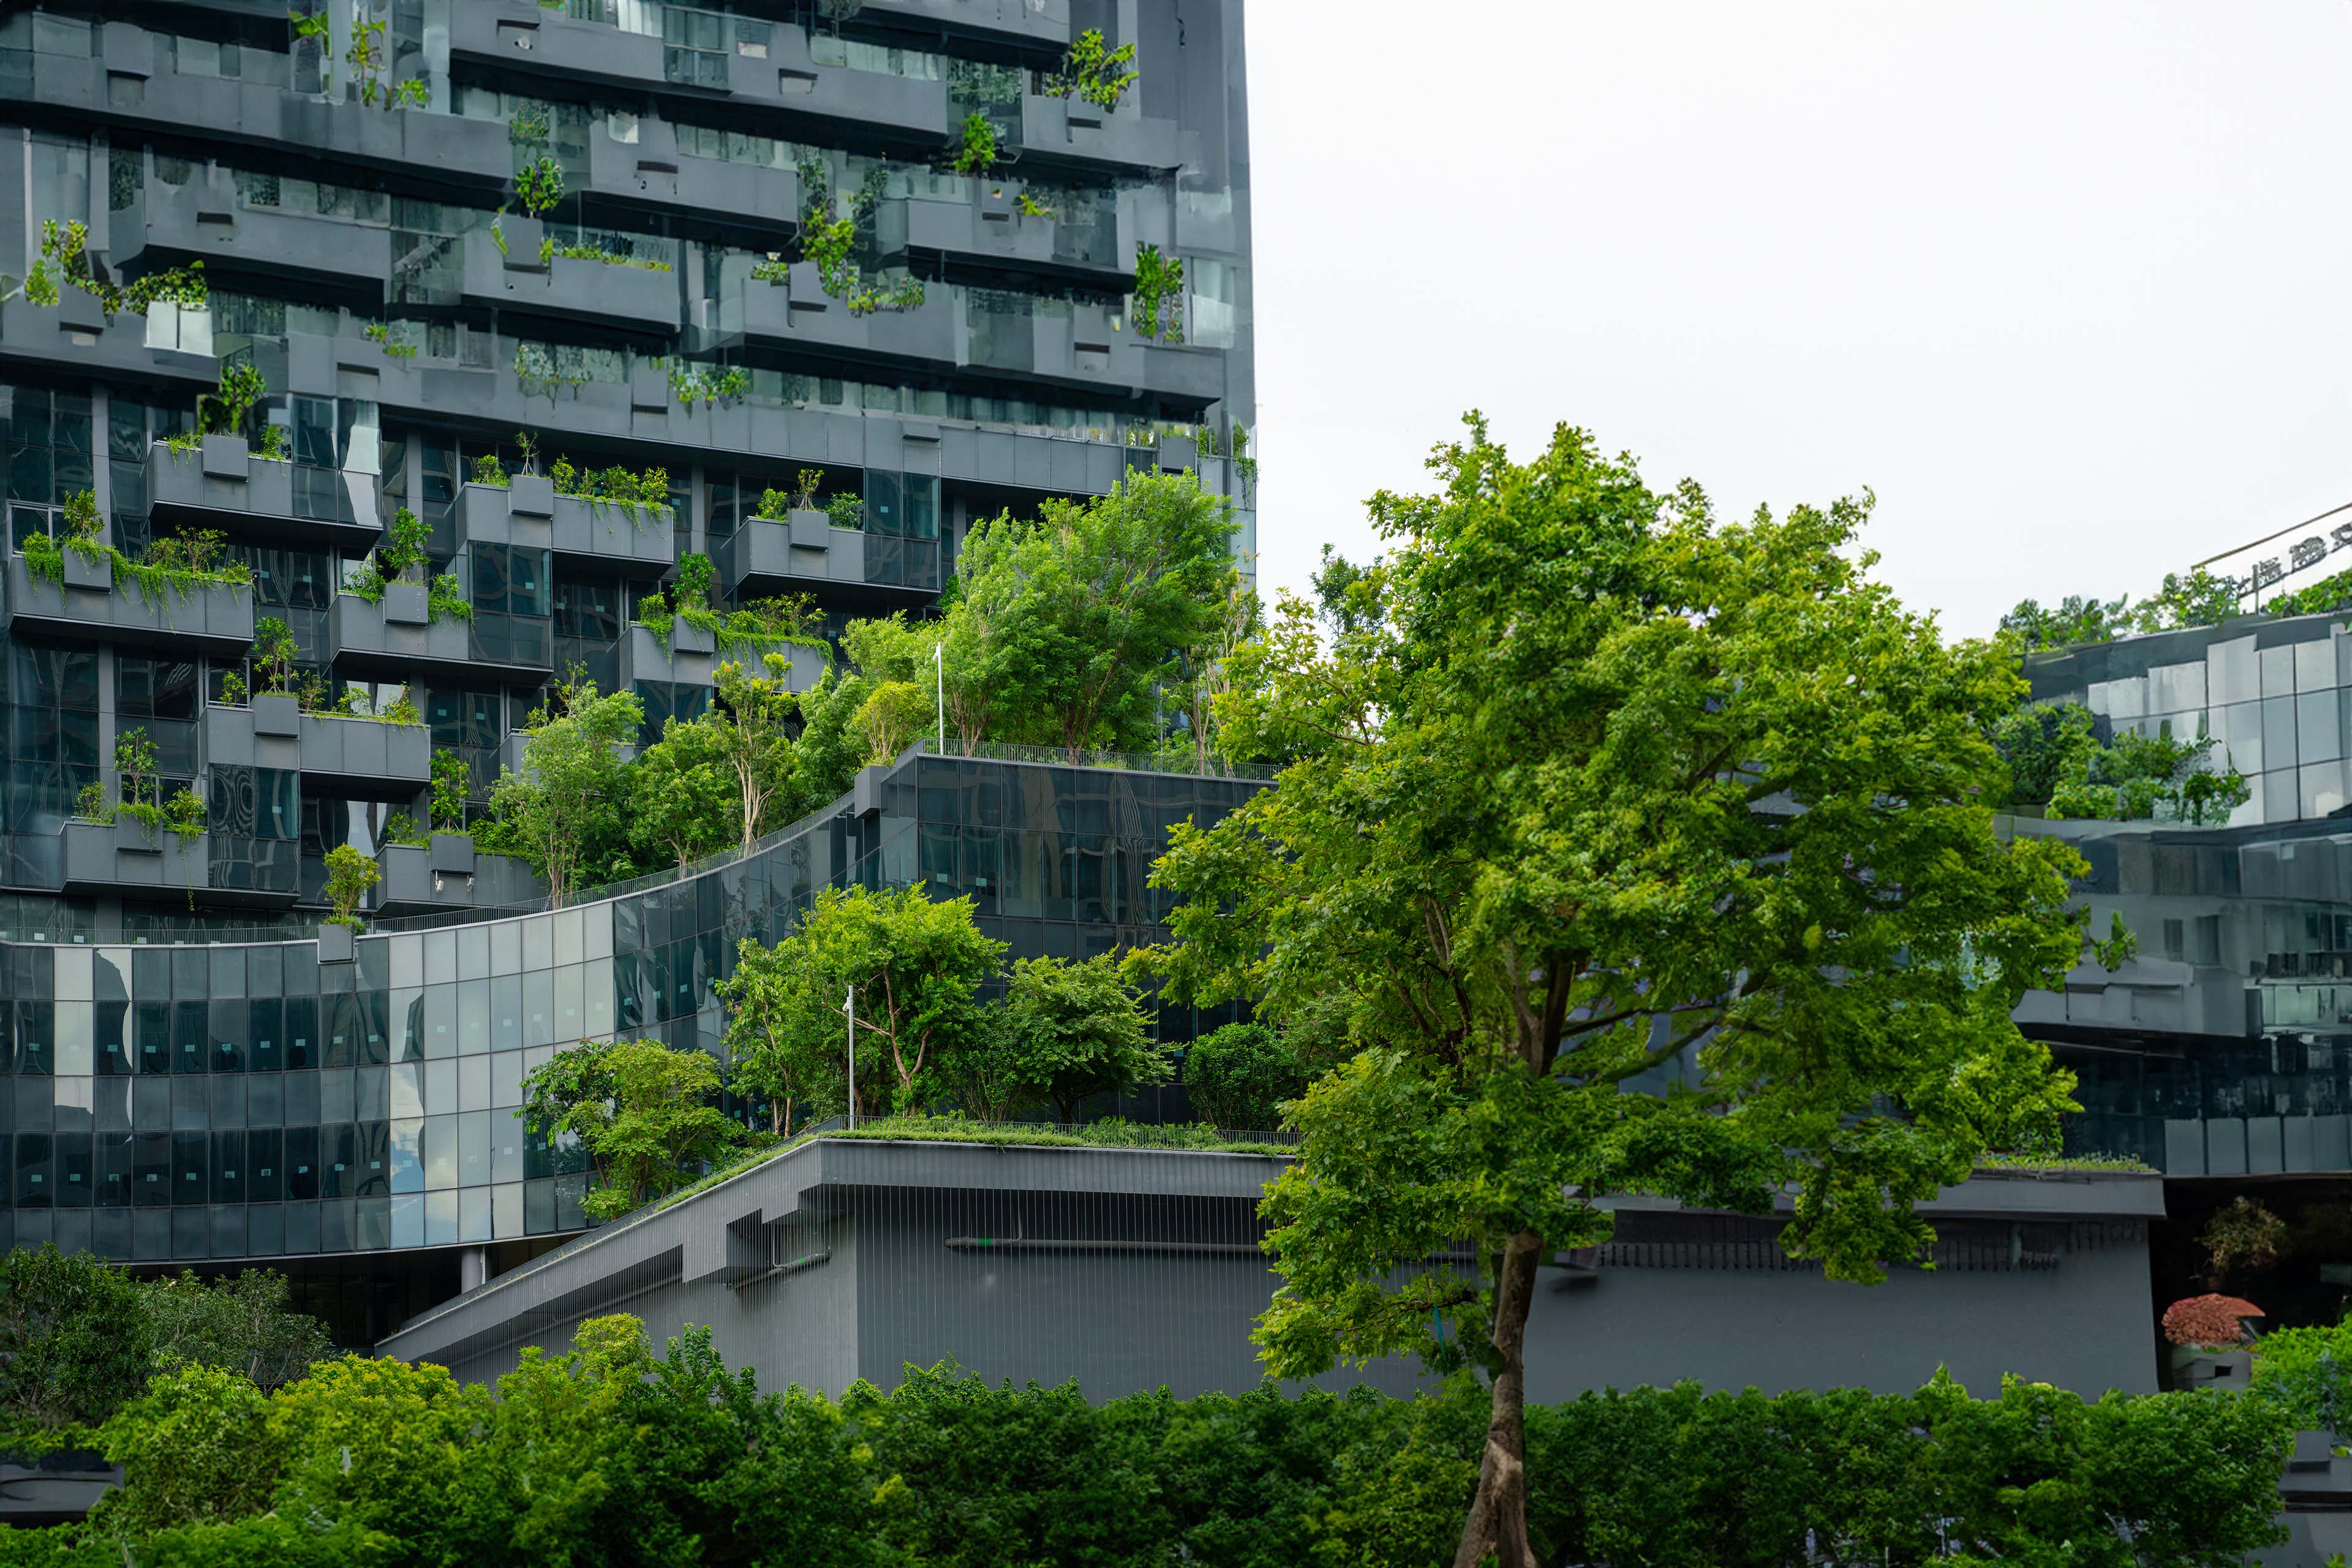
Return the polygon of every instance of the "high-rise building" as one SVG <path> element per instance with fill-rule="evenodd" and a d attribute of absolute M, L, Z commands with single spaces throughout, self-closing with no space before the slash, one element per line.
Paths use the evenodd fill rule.
<path fill-rule="evenodd" d="M 562 671 L 641 696 L 650 728 L 710 703 L 710 650 L 635 626 L 641 603 L 705 555 L 719 608 L 806 594 L 830 630 L 850 616 L 930 605 L 975 521 L 1108 491 L 1129 468 L 1191 469 L 1234 501 L 1254 549 L 1248 171 L 1241 0 L 747 0 L 733 8 L 620 0 L 297 0 L 45 5 L 0 17 L 0 437 L 8 536 L 0 876 L 7 1233 L 146 1263 L 283 1258 L 355 1339 L 456 1287 L 460 1248 L 533 1243 L 578 1227 L 577 1191 L 514 1118 L 521 1073 L 564 1041 L 632 1027 L 707 1038 L 722 948 L 829 879 L 966 880 L 1022 951 L 1098 952 L 1150 927 L 1140 875 L 1156 835 L 1223 784 L 1090 785 L 1081 772 L 990 763 L 937 844 L 855 805 L 744 868 L 564 912 L 495 919 L 536 892 L 525 871 L 454 839 L 385 845 L 397 814 L 424 822 L 433 753 L 461 757 L 478 799 Z M 326 854 L 347 842 L 383 855 L 376 938 L 315 945 Z M 257 697 L 257 628 L 286 626 L 302 703 Z M 366 564 L 404 511 L 425 529 L 424 561 L 372 583 Z"/>

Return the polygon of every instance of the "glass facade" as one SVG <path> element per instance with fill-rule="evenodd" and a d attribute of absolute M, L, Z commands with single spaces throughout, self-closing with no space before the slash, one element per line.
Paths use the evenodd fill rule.
<path fill-rule="evenodd" d="M 1213 822 L 1260 784 L 1119 770 L 919 756 L 890 772 L 864 815 L 849 802 L 769 839 L 751 857 L 571 909 L 470 923 L 434 923 L 360 940 L 354 962 L 321 963 L 310 941 L 143 947 L 108 942 L 0 944 L 0 1167 L 10 1173 L 0 1244 L 50 1241 L 132 1261 L 299 1256 L 514 1240 L 581 1229 L 588 1173 L 579 1152 L 530 1138 L 520 1121 L 523 1077 L 563 1047 L 589 1037 L 644 1035 L 718 1051 L 725 1022 L 712 987 L 731 972 L 740 940 L 775 941 L 825 886 L 925 887 L 935 898 L 971 897 L 982 927 L 1021 956 L 1081 958 L 1160 938 L 1169 896 L 1146 886 L 1150 863 L 1176 821 Z M 1171 1041 L 1225 1020 L 1171 1008 L 1158 1021 Z"/>

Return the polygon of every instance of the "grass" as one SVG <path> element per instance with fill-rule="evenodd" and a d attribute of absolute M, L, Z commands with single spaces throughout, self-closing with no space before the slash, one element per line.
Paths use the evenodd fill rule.
<path fill-rule="evenodd" d="M 748 1152 L 731 1163 L 655 1201 L 653 1208 L 666 1207 L 819 1139 L 893 1142 L 943 1142 L 1001 1146 L 1123 1148 L 1239 1153 L 1280 1157 L 1295 1156 L 1297 1149 L 1290 1144 L 1223 1138 L 1210 1126 L 1155 1126 L 1112 1121 L 1082 1125 L 1066 1131 L 1055 1126 L 1015 1123 L 993 1124 L 953 1117 L 895 1117 L 852 1129 L 839 1128 L 800 1133 Z"/>
<path fill-rule="evenodd" d="M 1989 1152 L 1977 1161 L 1978 1171 L 2015 1171 L 2039 1173 L 2105 1172 L 2154 1175 L 2159 1173 L 2135 1157 L 2101 1154 L 2066 1156 Z"/>

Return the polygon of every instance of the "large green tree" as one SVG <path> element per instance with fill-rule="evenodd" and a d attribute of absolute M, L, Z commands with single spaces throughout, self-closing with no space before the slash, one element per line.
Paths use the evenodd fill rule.
<path fill-rule="evenodd" d="M 974 526 L 958 554 L 958 579 L 944 633 L 951 722 L 968 742 L 990 739 L 1060 746 L 1074 754 L 1088 746 L 1149 750 L 1160 732 L 1160 684 L 1181 676 L 1182 651 L 1210 642 L 1233 614 L 1226 592 L 1233 583 L 1229 544 L 1236 525 L 1223 499 L 1202 490 L 1194 476 L 1134 473 L 1109 494 L 1079 503 L 1048 500 L 1035 521 L 1003 517 Z"/>
<path fill-rule="evenodd" d="M 1154 878 L 1181 895 L 1171 945 L 1138 957 L 1181 1001 L 1248 997 L 1275 1023 L 1343 998 L 1356 1055 L 1292 1107 L 1305 1142 L 1265 1204 L 1283 1283 L 1258 1330 L 1268 1369 L 1284 1377 L 1402 1352 L 1486 1374 L 1492 1415 L 1456 1564 L 1527 1564 L 1523 1345 L 1539 1266 L 1610 1232 L 1603 1195 L 1632 1191 L 1752 1213 L 1795 1191 L 1785 1246 L 1840 1279 L 1873 1281 L 1932 1238 L 1912 1205 L 1966 1176 L 1980 1152 L 2053 1123 L 2072 1084 L 2009 1020 L 2024 989 L 2056 983 L 2085 943 L 2067 882 L 2081 862 L 2059 843 L 1996 838 L 1989 805 L 2005 781 L 1987 728 L 2023 695 L 2008 647 L 1945 641 L 1866 575 L 1873 558 L 1855 548 L 1867 500 L 1720 523 L 1695 485 L 1663 495 L 1565 426 L 1531 463 L 1514 463 L 1475 416 L 1467 440 L 1436 452 L 1434 494 L 1380 494 L 1370 507 L 1388 554 L 1344 593 L 1356 630 L 1307 636 L 1307 606 L 1287 603 L 1246 685 L 1222 706 L 1230 737 L 1299 756 L 1278 782 L 1210 830 L 1179 829 Z M 1422 1265 L 1466 1243 L 1475 1271 Z"/>
<path fill-rule="evenodd" d="M 639 862 L 651 867 L 674 861 L 681 869 L 690 861 L 718 852 L 739 840 L 741 815 L 729 742 L 719 723 L 705 721 L 682 722 L 674 717 L 665 720 L 662 739 L 641 753 L 631 774 L 630 829 Z"/>
<path fill-rule="evenodd" d="M 1079 1104 L 1097 1095 L 1125 1093 L 1139 1086 L 1165 1081 L 1171 1072 L 1167 1054 L 1150 1037 L 1148 1020 L 1137 995 L 1121 979 L 1116 959 L 1105 953 L 1081 963 L 1045 957 L 1017 961 L 1008 978 L 1003 1021 L 1023 1082 L 1057 1108 L 1062 1122 L 1074 1122 Z"/>
<path fill-rule="evenodd" d="M 717 1061 L 706 1052 L 650 1040 L 588 1041 L 557 1053 L 524 1079 L 523 1119 L 530 1128 L 551 1141 L 566 1133 L 577 1138 L 593 1163 L 599 1181 L 583 1204 L 590 1215 L 613 1218 L 692 1178 L 696 1166 L 720 1159 L 741 1140 L 742 1129 L 716 1105 L 723 1079 Z"/>
<path fill-rule="evenodd" d="M 779 1136 L 838 1111 L 845 1102 L 845 1018 L 826 1007 L 822 993 L 833 977 L 813 971 L 814 949 L 787 940 L 772 947 L 747 937 L 740 941 L 735 972 L 718 983 L 715 991 L 730 1010 L 724 1040 L 731 1084 L 737 1093 L 760 1097 L 768 1104 L 772 1131 Z"/>
<path fill-rule="evenodd" d="M 503 770 L 490 795 L 495 824 L 476 837 L 484 847 L 521 855 L 549 881 L 551 903 L 559 908 L 569 900 L 586 870 L 627 871 L 609 863 L 611 853 L 627 844 L 631 776 L 615 748 L 635 743 L 643 723 L 643 704 L 634 693 L 600 694 L 592 681 L 561 685 L 549 703 L 533 713 L 520 773 Z"/>

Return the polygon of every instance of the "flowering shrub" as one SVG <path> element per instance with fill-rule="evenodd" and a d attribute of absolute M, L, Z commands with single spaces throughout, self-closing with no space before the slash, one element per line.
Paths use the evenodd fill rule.
<path fill-rule="evenodd" d="M 2168 1342 L 2179 1346 L 2235 1347 L 2247 1342 L 2249 1336 L 2242 1319 L 2264 1315 L 2257 1306 L 2242 1299 L 2213 1293 L 2180 1300 L 2166 1310 L 2162 1319 L 2162 1329 Z"/>

